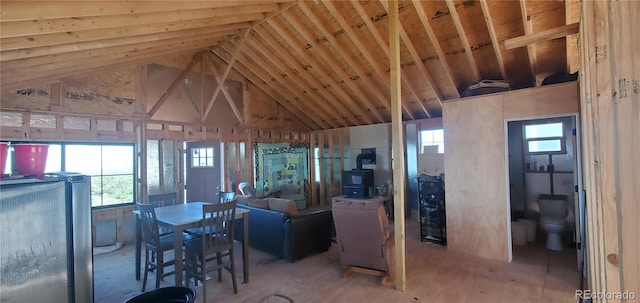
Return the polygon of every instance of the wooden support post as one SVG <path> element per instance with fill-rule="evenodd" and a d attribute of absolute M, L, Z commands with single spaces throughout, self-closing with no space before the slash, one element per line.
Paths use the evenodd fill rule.
<path fill-rule="evenodd" d="M 640 165 L 640 157 L 636 151 L 640 148 L 638 133 L 640 129 L 640 67 L 638 45 L 634 30 L 634 22 L 640 14 L 640 6 L 633 2 L 610 1 L 583 1 L 580 35 L 581 55 L 580 81 L 581 95 L 581 120 L 583 131 L 583 166 L 586 195 L 586 235 L 589 290 L 593 293 L 633 293 L 637 296 L 640 291 L 640 241 L 637 233 L 640 226 L 637 219 L 640 214 L 638 203 L 640 192 L 638 188 Z"/>
<path fill-rule="evenodd" d="M 395 204 L 394 207 L 395 247 L 395 258 L 396 274 L 395 281 L 397 290 L 404 291 L 406 287 L 405 251 L 404 190 L 404 154 L 402 113 L 401 104 L 401 80 L 400 47 L 398 9 L 398 1 L 390 1 L 388 10 L 389 16 L 390 71 L 391 97 L 392 114 L 391 116 L 392 124 L 393 160 L 392 164 L 393 170 L 394 197 Z"/>

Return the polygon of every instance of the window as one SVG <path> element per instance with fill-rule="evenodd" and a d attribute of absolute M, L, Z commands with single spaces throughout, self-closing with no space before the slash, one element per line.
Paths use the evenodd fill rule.
<path fill-rule="evenodd" d="M 135 201 L 134 196 L 134 188 L 135 184 L 134 171 L 134 145 L 91 145 L 69 144 L 65 146 L 64 164 L 65 171 L 70 171 L 77 172 L 91 176 L 91 186 L 92 206 L 95 207 L 131 203 Z"/>
<path fill-rule="evenodd" d="M 420 147 L 421 145 L 420 153 L 425 153 L 425 148 L 432 146 L 437 146 L 438 153 L 444 153 L 444 142 L 443 129 L 437 129 L 433 130 L 425 130 L 420 132 Z"/>
<path fill-rule="evenodd" d="M 551 153 L 564 153 L 565 151 L 564 131 L 562 122 L 558 122 L 554 123 L 534 124 L 525 125 L 524 129 L 525 135 L 527 153 L 531 154 L 542 153 L 548 154 Z"/>
<path fill-rule="evenodd" d="M 314 167 L 315 167 L 314 171 L 315 179 L 314 177 L 315 182 L 320 182 L 320 149 L 317 147 L 315 147 L 314 150 L 314 157 L 313 155 L 314 163 Z"/>
<path fill-rule="evenodd" d="M 135 183 L 134 166 L 135 150 L 133 144 L 88 144 L 66 143 L 51 143 L 48 148 L 45 173 L 51 173 L 63 171 L 74 172 L 91 176 L 91 201 L 92 207 L 97 207 L 129 204 L 135 202 L 134 189 Z M 5 170 L 6 174 L 12 171 L 11 162 L 11 152 Z"/>
<path fill-rule="evenodd" d="M 198 167 L 214 167 L 214 153 L 213 148 L 209 147 L 204 147 L 200 148 L 192 148 L 192 160 L 191 167 L 195 168 Z"/>

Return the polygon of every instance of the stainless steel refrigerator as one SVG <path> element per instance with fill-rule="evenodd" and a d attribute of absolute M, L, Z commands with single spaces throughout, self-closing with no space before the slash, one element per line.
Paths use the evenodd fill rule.
<path fill-rule="evenodd" d="M 93 302 L 93 265 L 91 219 L 91 184 L 89 176 L 72 173 L 59 173 L 41 179 L 0 180 L 0 303 L 23 302 L 88 303 Z"/>

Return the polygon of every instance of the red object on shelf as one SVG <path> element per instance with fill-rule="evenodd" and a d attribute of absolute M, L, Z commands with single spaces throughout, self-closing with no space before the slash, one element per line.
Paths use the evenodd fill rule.
<path fill-rule="evenodd" d="M 1 179 L 4 175 L 5 168 L 6 166 L 6 161 L 8 153 L 8 143 L 4 142 L 0 142 L 0 177 Z"/>
<path fill-rule="evenodd" d="M 17 174 L 26 176 L 33 175 L 39 178 L 43 178 L 46 164 L 46 160 L 49 146 L 45 144 L 12 144 L 14 149 L 15 167 Z"/>

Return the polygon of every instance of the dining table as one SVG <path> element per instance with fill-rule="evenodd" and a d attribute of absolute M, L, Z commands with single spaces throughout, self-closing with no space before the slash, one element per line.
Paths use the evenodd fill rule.
<path fill-rule="evenodd" d="M 160 207 L 155 208 L 156 218 L 158 225 L 169 228 L 174 232 L 175 250 L 175 260 L 182 260 L 184 255 L 183 242 L 183 231 L 192 228 L 200 226 L 203 215 L 203 205 L 211 203 L 203 202 L 189 202 L 189 203 Z M 242 208 L 236 208 L 235 219 L 243 221 L 244 229 L 243 240 L 241 240 L 244 283 L 249 283 L 249 237 L 248 230 L 249 210 Z M 136 280 L 140 280 L 142 240 L 142 229 L 139 209 L 132 212 L 136 215 L 135 250 L 135 274 Z M 179 286 L 183 286 L 183 262 L 175 262 L 175 285 Z"/>

